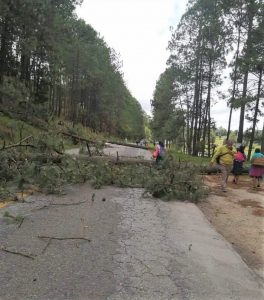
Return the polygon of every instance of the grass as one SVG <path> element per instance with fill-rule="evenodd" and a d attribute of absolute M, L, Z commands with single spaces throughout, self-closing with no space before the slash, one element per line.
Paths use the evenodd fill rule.
<path fill-rule="evenodd" d="M 173 158 L 176 161 L 181 162 L 185 162 L 192 163 L 195 165 L 208 165 L 210 162 L 211 158 L 205 157 L 197 157 L 182 153 L 182 152 L 173 149 L 169 149 L 168 152 Z"/>

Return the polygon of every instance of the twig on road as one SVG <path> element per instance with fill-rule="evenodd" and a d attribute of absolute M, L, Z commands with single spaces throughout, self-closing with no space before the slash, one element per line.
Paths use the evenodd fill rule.
<path fill-rule="evenodd" d="M 88 242 L 91 242 L 91 240 L 86 238 L 80 237 L 60 237 L 44 236 L 40 236 L 39 234 L 38 238 L 43 239 L 48 239 L 63 240 L 84 240 Z"/>
<path fill-rule="evenodd" d="M 0 250 L 1 250 L 8 253 L 19 255 L 24 257 L 29 258 L 33 260 L 35 259 L 35 257 L 31 255 L 22 253 L 22 252 L 15 251 L 4 248 L 6 247 L 1 247 Z"/>

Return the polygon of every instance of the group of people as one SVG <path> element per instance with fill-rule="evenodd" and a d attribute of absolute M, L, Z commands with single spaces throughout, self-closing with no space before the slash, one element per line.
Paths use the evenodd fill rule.
<path fill-rule="evenodd" d="M 213 156 L 210 164 L 217 166 L 221 173 L 221 188 L 223 192 L 226 192 L 228 178 L 231 173 L 234 175 L 233 180 L 233 184 L 238 184 L 239 177 L 243 171 L 243 164 L 246 160 L 245 150 L 245 146 L 241 145 L 237 147 L 236 151 L 233 150 L 233 142 L 229 140 L 225 140 L 222 146 L 218 147 L 215 152 Z M 252 188 L 255 189 L 260 187 L 260 183 L 264 174 L 264 163 L 263 165 L 264 158 L 264 153 L 263 155 L 258 147 L 250 160 L 251 166 L 249 172 L 250 177 L 252 177 Z M 156 163 L 158 163 L 164 158 L 165 152 L 164 142 L 158 141 L 160 142 L 156 143 L 155 150 L 153 153 L 153 157 L 156 159 Z M 263 159 L 261 164 L 255 162 L 260 159 Z"/>
<path fill-rule="evenodd" d="M 239 177 L 242 173 L 243 169 L 243 164 L 246 160 L 246 156 L 244 152 L 245 146 L 242 145 L 237 148 L 235 153 L 233 150 L 233 142 L 229 140 L 226 140 L 223 145 L 218 148 L 214 154 L 211 161 L 211 165 L 216 164 L 218 169 L 220 170 L 222 175 L 221 182 L 221 188 L 223 192 L 227 192 L 226 188 L 229 175 L 232 172 L 234 176 L 233 181 L 234 185 L 238 183 Z M 264 156 L 261 152 L 259 148 L 257 148 L 250 161 L 251 165 L 249 172 L 249 174 L 252 178 L 252 188 L 255 189 L 260 187 L 260 182 L 264 174 L 264 167 L 260 164 L 256 164 L 256 159 L 263 158 L 264 160 Z"/>

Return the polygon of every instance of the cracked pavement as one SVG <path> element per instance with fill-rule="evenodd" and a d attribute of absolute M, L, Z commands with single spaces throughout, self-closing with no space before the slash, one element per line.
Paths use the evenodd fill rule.
<path fill-rule="evenodd" d="M 19 299 L 57 300 L 62 299 L 105 299 L 109 300 L 164 299 L 220 299 L 263 299 L 263 282 L 242 260 L 232 247 L 210 224 L 194 204 L 179 202 L 165 202 L 155 199 L 142 197 L 143 189 L 125 189 L 110 187 L 94 190 L 87 184 L 68 187 L 66 195 L 33 195 L 26 199 L 26 203 L 17 203 L 0 210 L 0 245 L 8 250 L 32 256 L 32 259 L 24 256 L 0 250 L 0 300 Z M 4 216 L 5 210 L 11 214 L 25 217 L 21 227 Z M 54 239 L 56 238 L 77 238 L 75 239 Z M 49 236 L 46 238 L 38 238 L 38 236 Z"/>

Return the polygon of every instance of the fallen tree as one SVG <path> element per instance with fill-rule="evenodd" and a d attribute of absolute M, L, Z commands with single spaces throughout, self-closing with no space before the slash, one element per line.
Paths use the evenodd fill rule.
<path fill-rule="evenodd" d="M 58 132 L 48 132 L 37 137 L 29 137 L 22 139 L 17 143 L 9 145 L 8 151 L 0 151 L 1 168 L 0 169 L 0 196 L 6 190 L 8 185 L 16 186 L 19 191 L 35 186 L 39 191 L 51 193 L 55 193 L 62 192 L 66 184 L 82 183 L 88 181 L 97 189 L 104 185 L 115 185 L 121 187 L 131 187 L 144 188 L 150 194 L 167 199 L 176 198 L 186 200 L 196 201 L 205 195 L 206 193 L 199 175 L 199 167 L 190 165 L 183 162 L 177 162 L 168 156 L 161 164 L 156 164 L 154 160 L 146 160 L 139 158 L 120 157 L 117 152 L 117 157 L 109 157 L 100 155 L 95 155 L 97 148 L 101 147 L 103 143 L 81 137 L 70 133 L 60 132 L 62 136 L 78 139 L 78 141 L 87 144 L 88 155 L 83 154 L 75 156 L 67 155 L 63 150 L 63 140 L 58 139 Z M 29 140 L 33 147 L 21 147 L 17 146 Z M 136 148 L 144 149 L 144 147 L 136 146 Z"/>

